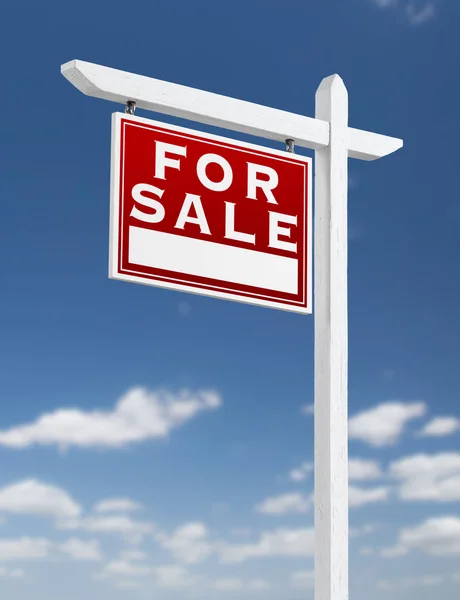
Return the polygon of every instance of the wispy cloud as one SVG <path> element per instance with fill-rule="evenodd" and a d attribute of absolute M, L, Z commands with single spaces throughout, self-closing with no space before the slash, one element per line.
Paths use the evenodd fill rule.
<path fill-rule="evenodd" d="M 383 370 L 383 378 L 389 381 L 393 381 L 396 375 L 396 371 L 394 369 L 388 368 Z"/>
<path fill-rule="evenodd" d="M 188 588 L 196 586 L 200 580 L 200 578 L 192 573 L 186 568 L 182 566 L 172 564 L 174 565 L 165 565 L 157 567 L 154 572 L 157 584 L 161 587 L 166 588 Z"/>
<path fill-rule="evenodd" d="M 111 575 L 135 577 L 148 575 L 152 572 L 152 568 L 146 565 L 133 563 L 126 560 L 121 559 L 109 562 L 104 568 L 101 574 L 101 577 L 106 577 Z"/>
<path fill-rule="evenodd" d="M 372 504 L 387 501 L 390 494 L 390 489 L 385 486 L 370 488 L 364 488 L 356 486 L 349 486 L 349 502 L 350 508 L 360 507 L 368 504 Z"/>
<path fill-rule="evenodd" d="M 135 520 L 126 515 L 91 515 L 72 519 L 62 519 L 57 521 L 57 525 L 58 529 L 65 530 L 84 531 L 93 533 L 114 534 L 122 537 L 129 542 L 135 544 L 140 543 L 146 535 L 152 535 L 156 530 L 155 524 L 147 521 L 141 521 Z"/>
<path fill-rule="evenodd" d="M 98 540 L 83 540 L 76 538 L 70 538 L 59 547 L 60 551 L 67 555 L 71 558 L 78 561 L 97 561 L 102 559 L 102 555 L 99 542 Z"/>
<path fill-rule="evenodd" d="M 192 308 L 190 304 L 187 302 L 183 301 L 178 304 L 178 312 L 181 317 L 185 317 L 191 313 Z"/>
<path fill-rule="evenodd" d="M 306 569 L 302 571 L 298 571 L 291 573 L 289 578 L 291 587 L 295 589 L 309 589 L 313 588 L 314 584 L 314 570 L 307 571 Z"/>
<path fill-rule="evenodd" d="M 384 579 L 377 581 L 377 587 L 383 590 L 389 591 L 398 590 L 404 590 L 419 586 L 429 586 L 440 585 L 446 581 L 446 577 L 435 575 L 427 575 L 420 577 L 406 577 L 393 580 Z"/>
<path fill-rule="evenodd" d="M 301 410 L 302 414 L 308 415 L 312 415 L 314 412 L 314 404 L 312 403 L 301 406 Z"/>
<path fill-rule="evenodd" d="M 102 513 L 115 512 L 129 512 L 136 511 L 142 508 L 142 505 L 135 501 L 129 498 L 108 498 L 97 503 L 93 508 L 94 512 Z"/>
<path fill-rule="evenodd" d="M 439 0 L 371 0 L 374 5 L 381 9 L 392 9 L 396 11 L 399 10 L 403 12 L 406 18 L 407 22 L 411 25 L 417 26 L 425 23 L 433 19 L 436 13 L 436 6 Z"/>
<path fill-rule="evenodd" d="M 277 515 L 293 513 L 301 514 L 309 511 L 312 506 L 312 496 L 307 496 L 298 492 L 294 493 L 288 493 L 274 497 L 268 498 L 256 506 L 256 511 L 264 514 Z"/>
<path fill-rule="evenodd" d="M 283 556 L 296 557 L 312 556 L 314 552 L 314 532 L 313 528 L 301 528 L 299 529 L 279 529 L 263 532 L 260 536 L 259 540 L 253 543 L 229 545 L 222 546 L 220 554 L 222 563 L 236 563 L 245 561 L 252 558 L 273 557 L 279 557 Z"/>
<path fill-rule="evenodd" d="M 407 19 L 411 24 L 416 26 L 421 25 L 433 19 L 435 15 L 435 4 L 432 2 L 427 2 L 419 7 L 419 3 L 412 2 L 407 5 L 406 10 Z"/>
<path fill-rule="evenodd" d="M 209 533 L 204 523 L 200 522 L 190 522 L 178 528 L 170 534 L 161 532 L 156 535 L 156 539 L 164 548 L 168 550 L 177 561 L 182 563 L 191 564 L 202 562 L 212 554 L 215 548 L 209 539 Z"/>
<path fill-rule="evenodd" d="M 372 460 L 359 458 L 350 458 L 348 465 L 350 481 L 362 481 L 375 480 L 380 478 L 384 475 L 378 462 Z M 313 473 L 314 465 L 312 462 L 306 461 L 299 466 L 293 469 L 289 473 L 289 480 L 296 482 L 300 482 L 304 481 Z"/>
<path fill-rule="evenodd" d="M 349 481 L 363 481 L 379 479 L 384 475 L 379 464 L 372 460 L 357 458 L 350 458 L 348 463 L 349 475 Z"/>
<path fill-rule="evenodd" d="M 21 579 L 25 576 L 23 569 L 17 568 L 10 569 L 3 566 L 1 566 L 0 569 L 0 579 Z"/>
<path fill-rule="evenodd" d="M 190 420 L 201 412 L 214 410 L 221 406 L 222 400 L 217 392 L 210 390 L 199 391 L 195 393 L 187 390 L 174 394 L 166 391 L 152 392 L 142 388 L 133 388 L 120 399 L 112 410 L 104 411 L 99 410 L 87 411 L 76 409 L 61 409 L 42 415 L 34 422 L 16 427 L 0 432 L 0 445 L 17 449 L 39 445 L 46 446 L 54 445 L 63 448 L 74 446 L 82 448 L 117 448 L 154 438 L 165 438 L 176 428 Z"/>
<path fill-rule="evenodd" d="M 93 539 L 89 540 L 84 540 L 77 538 L 71 538 L 62 543 L 58 543 L 50 539 L 43 537 L 36 537 L 25 536 L 17 538 L 0 538 L 0 561 L 29 561 L 42 559 L 47 559 L 64 556 L 75 561 L 98 561 L 102 559 L 102 554 L 98 540 Z"/>
<path fill-rule="evenodd" d="M 377 5 L 380 8 L 388 8 L 397 6 L 399 0 L 372 0 L 376 6 Z"/>
<path fill-rule="evenodd" d="M 314 468 L 313 463 L 309 462 L 303 462 L 299 467 L 292 469 L 289 473 L 289 477 L 292 481 L 299 482 L 304 481 L 308 477 L 310 473 L 312 473 Z"/>
<path fill-rule="evenodd" d="M 53 545 L 51 540 L 44 538 L 35 538 L 24 536 L 24 537 L 8 539 L 4 538 L 0 538 L 0 561 L 29 560 L 48 558 Z"/>

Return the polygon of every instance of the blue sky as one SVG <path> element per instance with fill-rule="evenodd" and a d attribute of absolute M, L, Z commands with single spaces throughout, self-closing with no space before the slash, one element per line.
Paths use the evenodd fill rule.
<path fill-rule="evenodd" d="M 0 24 L 0 51 L 3 80 L 0 190 L 2 202 L 1 243 L 0 380 L 0 591 L 11 600 L 69 599 L 262 597 L 270 600 L 312 598 L 312 487 L 313 419 L 307 408 L 313 401 L 313 318 L 114 281 L 107 278 L 111 113 L 122 107 L 81 95 L 60 74 L 60 64 L 77 58 L 312 116 L 315 90 L 323 77 L 338 72 L 349 90 L 351 126 L 404 138 L 404 150 L 374 163 L 350 162 L 349 226 L 351 596 L 356 600 L 458 598 L 460 587 L 460 432 L 458 345 L 460 288 L 458 274 L 460 208 L 457 201 L 459 46 L 456 41 L 460 6 L 452 0 L 339 0 L 153 1 L 98 3 L 83 0 L 73 6 L 56 2 L 10 2 Z M 279 148 L 277 144 L 234 135 L 238 138 Z"/>

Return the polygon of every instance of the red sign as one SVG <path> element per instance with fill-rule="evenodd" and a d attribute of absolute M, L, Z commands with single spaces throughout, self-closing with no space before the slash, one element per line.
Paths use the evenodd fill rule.
<path fill-rule="evenodd" d="M 109 277 L 118 279 L 304 313 L 311 313 L 311 158 L 198 132 L 116 112 L 112 125 L 112 171 L 110 260 Z"/>

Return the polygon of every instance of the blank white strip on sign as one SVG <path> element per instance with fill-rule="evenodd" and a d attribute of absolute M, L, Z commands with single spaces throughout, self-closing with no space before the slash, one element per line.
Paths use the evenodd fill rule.
<path fill-rule="evenodd" d="M 298 259 L 290 258 L 191 238 L 130 226 L 129 231 L 129 262 L 138 265 L 239 284 L 293 294 L 298 292 Z"/>

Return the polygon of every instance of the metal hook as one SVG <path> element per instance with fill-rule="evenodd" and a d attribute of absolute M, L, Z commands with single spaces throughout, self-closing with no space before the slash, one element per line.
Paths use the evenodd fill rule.
<path fill-rule="evenodd" d="M 295 153 L 295 143 L 293 139 L 289 138 L 290 139 L 286 139 L 286 151 L 291 153 Z"/>
<path fill-rule="evenodd" d="M 127 101 L 125 109 L 125 113 L 130 115 L 134 115 L 135 111 L 136 103 L 133 101 Z"/>

